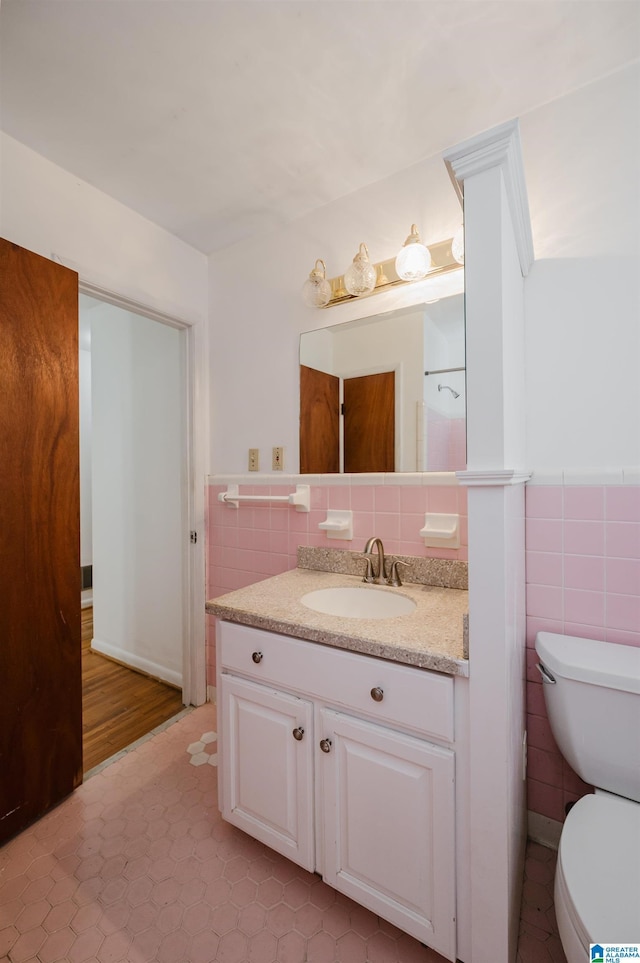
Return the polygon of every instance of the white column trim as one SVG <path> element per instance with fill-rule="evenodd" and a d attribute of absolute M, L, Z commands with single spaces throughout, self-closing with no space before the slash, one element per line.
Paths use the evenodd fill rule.
<path fill-rule="evenodd" d="M 532 476 L 532 472 L 507 469 L 499 470 L 472 470 L 456 472 L 456 476 L 461 485 L 467 487 L 501 487 L 526 483 Z"/>
<path fill-rule="evenodd" d="M 464 182 L 466 178 L 496 167 L 501 168 L 515 235 L 516 244 L 522 275 L 527 277 L 534 260 L 533 242 L 518 121 L 517 119 L 476 136 L 445 152 L 443 157 L 458 196 L 462 200 L 464 193 Z"/>

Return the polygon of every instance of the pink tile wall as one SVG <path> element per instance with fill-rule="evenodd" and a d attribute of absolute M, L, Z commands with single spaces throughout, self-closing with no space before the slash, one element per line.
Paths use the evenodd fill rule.
<path fill-rule="evenodd" d="M 427 464 L 430 471 L 463 470 L 466 466 L 466 418 L 451 419 L 429 407 L 427 411 Z"/>
<path fill-rule="evenodd" d="M 346 478 L 344 485 L 311 485 L 311 512 L 300 513 L 286 504 L 242 504 L 235 509 L 218 501 L 218 495 L 225 487 L 207 486 L 207 503 L 206 597 L 210 599 L 296 567 L 298 546 L 320 546 L 361 552 L 368 537 L 376 535 L 382 538 L 389 554 L 467 559 L 467 493 L 464 487 L 383 484 L 379 485 L 350 484 Z M 460 514 L 461 546 L 458 550 L 426 549 L 419 535 L 426 512 Z M 353 510 L 354 539 L 350 541 L 329 540 L 317 525 L 325 519 L 327 508 Z M 207 678 L 209 686 L 215 684 L 214 618 L 207 615 Z M 267 486 L 241 485 L 241 494 L 278 495 L 291 492 L 295 486 L 290 483 Z"/>
<path fill-rule="evenodd" d="M 640 647 L 640 486 L 528 486 L 526 495 L 527 665 L 528 737 L 528 806 L 532 811 L 559 821 L 564 820 L 566 804 L 590 791 L 561 757 L 548 725 L 534 647 L 536 634 L 541 630 L 632 645 Z"/>

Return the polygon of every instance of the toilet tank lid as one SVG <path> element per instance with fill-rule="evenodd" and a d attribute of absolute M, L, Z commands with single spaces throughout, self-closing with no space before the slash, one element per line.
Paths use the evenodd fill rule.
<path fill-rule="evenodd" d="M 615 643 L 605 642 L 544 632 L 538 632 L 536 639 L 536 652 L 547 669 L 554 675 L 583 682 L 640 694 L 640 648 Z"/>

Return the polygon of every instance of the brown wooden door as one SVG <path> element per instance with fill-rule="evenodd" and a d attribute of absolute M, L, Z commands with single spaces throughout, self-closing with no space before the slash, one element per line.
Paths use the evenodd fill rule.
<path fill-rule="evenodd" d="M 0 842 L 9 838 L 67 796 L 82 781 L 82 737 L 79 524 L 78 277 L 70 270 L 0 238 Z"/>
<path fill-rule="evenodd" d="M 395 470 L 395 373 L 392 371 L 344 380 L 344 472 L 374 472 Z"/>
<path fill-rule="evenodd" d="M 339 456 L 339 377 L 302 365 L 300 369 L 300 473 L 334 473 L 340 471 Z"/>

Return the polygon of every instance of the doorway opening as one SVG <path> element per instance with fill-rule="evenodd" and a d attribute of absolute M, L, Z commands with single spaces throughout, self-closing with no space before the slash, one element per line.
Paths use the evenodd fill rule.
<path fill-rule="evenodd" d="M 184 709 L 182 690 L 106 657 L 92 650 L 93 626 L 93 606 L 87 606 L 82 609 L 82 682 L 83 768 L 85 776 L 92 770 L 178 714 Z"/>
<path fill-rule="evenodd" d="M 80 291 L 80 447 L 81 571 L 91 571 L 91 586 L 82 592 L 83 769 L 86 773 L 180 712 L 190 698 L 183 675 L 190 651 L 189 518 L 190 467 L 187 328 Z"/>

